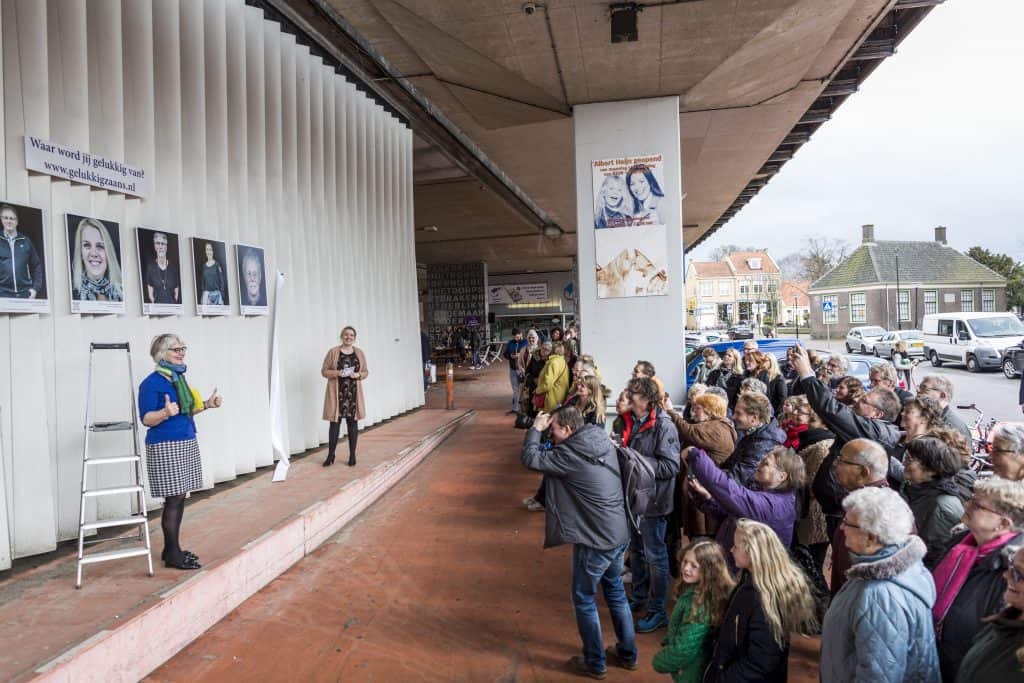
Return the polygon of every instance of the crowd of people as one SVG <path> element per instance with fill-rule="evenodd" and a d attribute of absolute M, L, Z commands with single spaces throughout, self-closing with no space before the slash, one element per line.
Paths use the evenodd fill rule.
<path fill-rule="evenodd" d="M 531 329 L 508 353 L 518 427 L 528 429 L 521 460 L 527 468 L 543 474 L 538 491 L 522 502 L 546 515 L 545 547 L 572 544 L 572 599 L 583 652 L 568 662 L 574 673 L 600 680 L 611 665 L 633 670 L 647 662 L 676 681 L 786 681 L 791 635 L 821 635 L 821 681 L 1007 681 L 1024 679 L 1024 423 L 1002 423 L 991 435 L 990 463 L 979 467 L 968 428 L 951 407 L 955 388 L 945 375 L 924 376 L 915 393 L 894 364 L 873 365 L 868 388 L 851 376 L 842 355 L 823 360 L 796 344 L 782 363 L 752 340 L 721 355 L 706 348 L 698 382 L 689 388 L 684 405 L 674 406 L 650 361 L 637 361 L 623 391 L 617 395 L 605 386 L 595 359 L 561 339 L 545 342 Z M 642 458 L 655 483 L 643 492 L 644 514 L 630 510 L 640 498 L 621 474 Z M 616 644 L 605 648 L 595 599 L 599 585 L 611 615 Z M 636 633 L 666 631 L 657 653 L 638 653 Z M 614 398 L 615 415 L 604 413 Z"/>

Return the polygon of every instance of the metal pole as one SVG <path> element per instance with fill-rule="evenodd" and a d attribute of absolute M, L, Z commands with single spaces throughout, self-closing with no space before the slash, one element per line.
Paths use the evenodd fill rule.
<path fill-rule="evenodd" d="M 798 300 L 798 296 L 794 294 L 794 314 L 796 321 L 796 339 L 799 340 L 800 336 L 800 324 L 799 317 Z"/>
<path fill-rule="evenodd" d="M 897 324 L 898 330 L 902 330 L 900 310 L 900 280 L 899 257 L 898 250 L 895 254 L 896 274 L 897 302 Z"/>

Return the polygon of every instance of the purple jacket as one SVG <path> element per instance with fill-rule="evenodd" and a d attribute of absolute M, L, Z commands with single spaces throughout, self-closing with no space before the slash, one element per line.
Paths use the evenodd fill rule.
<path fill-rule="evenodd" d="M 736 525 L 738 518 L 746 518 L 766 524 L 775 531 L 784 545 L 788 547 L 792 542 L 794 527 L 798 515 L 795 489 L 783 492 L 752 490 L 744 487 L 732 479 L 702 450 L 691 448 L 688 456 L 689 470 L 713 497 L 703 504 L 704 511 L 719 521 L 716 539 L 726 551 L 731 564 L 731 555 L 727 552 L 732 548 Z"/>

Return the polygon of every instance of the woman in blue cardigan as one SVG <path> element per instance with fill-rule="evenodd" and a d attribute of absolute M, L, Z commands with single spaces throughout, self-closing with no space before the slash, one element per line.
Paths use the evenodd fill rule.
<path fill-rule="evenodd" d="M 146 438 L 147 466 L 151 496 L 165 498 L 161 522 L 164 539 L 164 549 L 161 557 L 167 567 L 188 570 L 202 568 L 196 555 L 180 548 L 179 537 L 186 494 L 202 487 L 201 459 L 196 434 L 194 416 L 205 409 L 220 408 L 222 401 L 215 388 L 205 402 L 196 390 L 190 387 L 185 379 L 186 366 L 184 362 L 187 349 L 182 339 L 174 334 L 161 334 L 153 339 L 150 350 L 156 369 L 141 382 L 138 394 L 139 413 L 147 429 Z"/>

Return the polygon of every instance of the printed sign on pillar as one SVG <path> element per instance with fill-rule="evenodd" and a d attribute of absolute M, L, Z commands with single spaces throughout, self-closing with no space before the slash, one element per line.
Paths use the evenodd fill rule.
<path fill-rule="evenodd" d="M 598 298 L 615 298 L 663 295 L 668 294 L 667 239 L 666 226 L 660 212 L 660 206 L 679 198 L 664 196 L 664 156 L 662 154 L 596 160 L 592 162 L 597 286 Z"/>

